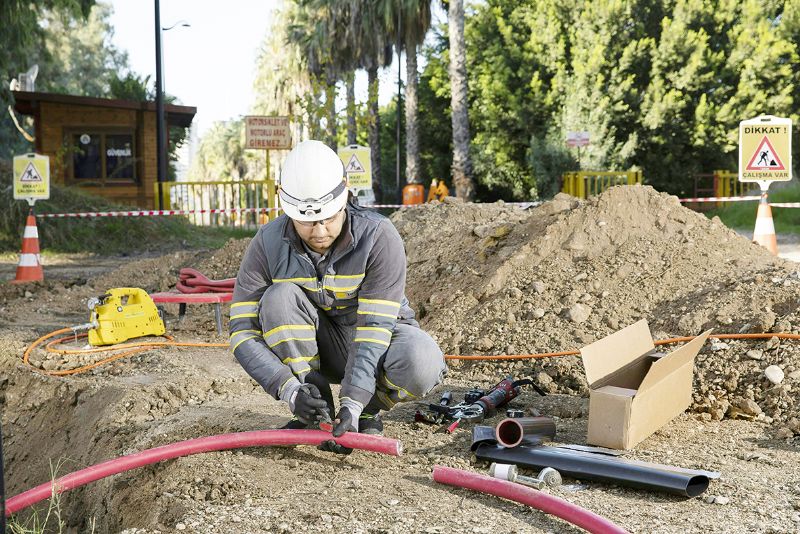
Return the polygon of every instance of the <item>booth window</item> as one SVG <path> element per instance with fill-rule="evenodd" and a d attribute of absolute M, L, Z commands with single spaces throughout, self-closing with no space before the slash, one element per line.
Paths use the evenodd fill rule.
<path fill-rule="evenodd" d="M 71 155 L 69 169 L 70 178 L 77 182 L 95 182 L 105 184 L 121 183 L 121 184 L 137 182 L 135 159 L 134 135 L 132 131 L 124 132 L 117 132 L 90 130 L 71 131 L 66 135 Z"/>

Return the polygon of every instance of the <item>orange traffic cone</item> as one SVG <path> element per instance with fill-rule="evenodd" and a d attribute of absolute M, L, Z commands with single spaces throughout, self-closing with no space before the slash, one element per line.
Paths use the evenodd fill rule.
<path fill-rule="evenodd" d="M 23 283 L 43 280 L 43 269 L 40 260 L 38 234 L 35 217 L 32 211 L 28 215 L 22 241 L 22 249 L 15 279 L 10 282 L 14 283 Z"/>
<path fill-rule="evenodd" d="M 761 197 L 758 208 L 753 238 L 754 242 L 766 248 L 774 255 L 778 256 L 777 240 L 772 215 L 771 208 L 768 202 L 766 192 Z"/>

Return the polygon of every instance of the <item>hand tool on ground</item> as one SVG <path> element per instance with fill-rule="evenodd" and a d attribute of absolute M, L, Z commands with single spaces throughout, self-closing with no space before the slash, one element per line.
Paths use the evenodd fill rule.
<path fill-rule="evenodd" d="M 415 413 L 415 422 L 424 422 L 434 424 L 442 424 L 445 420 L 449 412 L 448 408 L 453 399 L 452 391 L 445 391 L 437 404 L 426 404 L 426 409 L 418 409 Z"/>
<path fill-rule="evenodd" d="M 459 425 L 461 421 L 476 422 L 491 414 L 498 408 L 503 406 L 520 394 L 521 385 L 531 385 L 541 396 L 547 394 L 530 379 L 523 379 L 515 381 L 509 376 L 487 392 L 481 389 L 473 388 L 465 394 L 465 401 L 451 406 L 452 395 L 449 391 L 445 393 L 437 404 L 427 404 L 425 408 L 417 411 L 415 415 L 415 421 L 439 424 L 449 421 L 447 432 L 453 432 Z"/>
<path fill-rule="evenodd" d="M 525 485 L 540 490 L 546 487 L 555 487 L 560 486 L 562 482 L 562 478 L 559 472 L 553 468 L 547 467 L 541 470 L 536 478 L 532 477 L 520 475 L 517 470 L 517 466 L 512 464 L 492 463 L 490 467 L 490 476 L 500 479 Z"/>
<path fill-rule="evenodd" d="M 138 288 L 114 288 L 109 290 L 103 295 L 89 299 L 87 304 L 90 311 L 88 341 L 93 346 L 118 344 L 133 338 L 148 336 L 162 336 L 165 332 L 165 326 L 154 303 L 145 290 Z"/>
<path fill-rule="evenodd" d="M 469 422 L 477 422 L 492 414 L 499 408 L 503 406 L 519 395 L 521 386 L 526 385 L 532 386 L 535 391 L 544 397 L 546 393 L 534 383 L 532 379 L 523 379 L 514 381 L 513 377 L 509 376 L 496 385 L 490 390 L 473 403 L 464 407 L 458 407 L 451 415 L 453 419 L 462 420 Z"/>

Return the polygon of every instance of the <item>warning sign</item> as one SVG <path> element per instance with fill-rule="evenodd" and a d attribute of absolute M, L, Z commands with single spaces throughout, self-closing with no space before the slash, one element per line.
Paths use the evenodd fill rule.
<path fill-rule="evenodd" d="M 768 116 L 764 116 L 740 122 L 739 155 L 739 180 L 743 182 L 752 182 L 761 181 L 766 182 L 791 180 L 791 119 Z"/>
<path fill-rule="evenodd" d="M 350 159 L 345 168 L 345 173 L 361 173 L 365 172 L 365 169 L 358 159 L 356 154 L 353 154 Z"/>
<path fill-rule="evenodd" d="M 290 122 L 288 117 L 274 116 L 245 116 L 245 149 L 291 149 L 291 141 Z"/>
<path fill-rule="evenodd" d="M 771 144 L 768 137 L 764 136 L 762 141 L 758 148 L 753 155 L 746 169 L 747 171 L 766 170 L 785 170 L 784 166 Z"/>
<path fill-rule="evenodd" d="M 30 202 L 40 199 L 48 199 L 50 195 L 50 176 L 49 157 L 32 153 L 14 157 L 13 163 L 14 175 L 13 199 L 26 199 Z"/>
<path fill-rule="evenodd" d="M 344 166 L 348 181 L 348 186 L 355 194 L 358 190 L 367 189 L 372 189 L 371 160 L 370 147 L 355 145 L 339 148 L 338 154 Z"/>

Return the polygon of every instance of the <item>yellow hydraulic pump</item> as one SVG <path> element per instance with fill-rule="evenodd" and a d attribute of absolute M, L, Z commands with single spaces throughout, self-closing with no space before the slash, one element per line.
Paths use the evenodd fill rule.
<path fill-rule="evenodd" d="M 158 336 L 165 334 L 165 327 L 156 307 L 147 292 L 139 288 L 113 288 L 100 297 L 89 299 L 88 304 L 90 315 L 89 321 L 92 326 L 88 333 L 88 341 L 92 346 L 116 344 L 134 338 L 151 335 Z"/>

